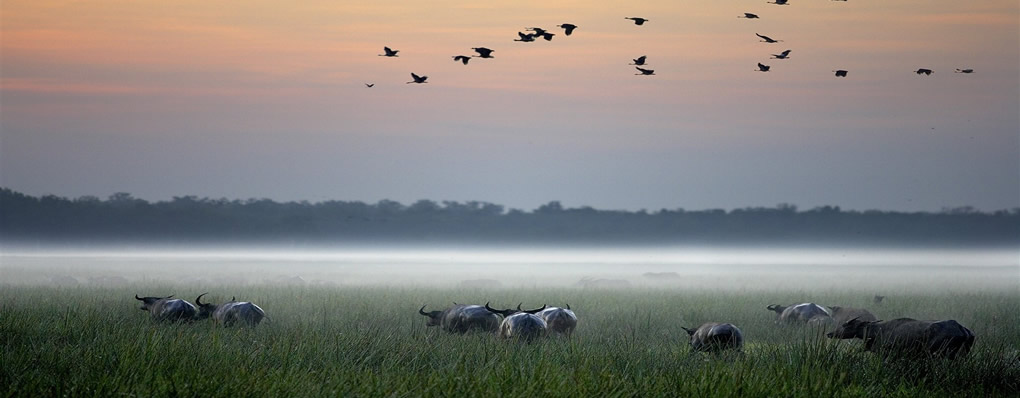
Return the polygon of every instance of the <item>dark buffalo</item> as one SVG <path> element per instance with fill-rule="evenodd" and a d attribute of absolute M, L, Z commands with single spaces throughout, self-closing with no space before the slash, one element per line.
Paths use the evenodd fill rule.
<path fill-rule="evenodd" d="M 577 317 L 567 304 L 566 308 L 554 307 L 547 308 L 539 312 L 538 316 L 543 319 L 546 323 L 549 331 L 567 335 L 571 335 L 577 324 Z"/>
<path fill-rule="evenodd" d="M 258 325 L 265 316 L 265 312 L 258 306 L 250 302 L 238 302 L 232 297 L 230 301 L 219 305 L 208 303 L 201 303 L 200 298 L 208 293 L 203 293 L 196 298 L 196 303 L 199 306 L 198 319 L 204 319 L 212 317 L 215 322 L 224 326 L 232 326 L 239 322 L 250 327 L 254 327 Z"/>
<path fill-rule="evenodd" d="M 432 311 L 428 312 L 424 311 L 426 306 L 422 306 L 419 310 L 420 314 L 427 317 L 427 326 L 441 326 L 443 330 L 453 333 L 463 334 L 472 330 L 476 330 L 490 332 L 495 332 L 499 326 L 500 321 L 498 317 L 481 306 L 475 305 L 464 305 L 455 303 L 455 305 L 441 311 Z"/>
<path fill-rule="evenodd" d="M 703 324 L 696 329 L 690 329 L 682 327 L 690 337 L 690 343 L 693 351 L 714 352 L 731 349 L 737 350 L 741 350 L 743 343 L 743 339 L 741 331 L 735 325 L 728 323 L 716 323 L 712 322 Z"/>
<path fill-rule="evenodd" d="M 172 295 L 165 297 L 139 297 L 135 295 L 136 299 L 143 302 L 140 309 L 149 312 L 153 320 L 158 321 L 188 321 L 193 320 L 196 315 L 196 310 L 195 306 L 182 299 L 173 299 Z"/>
<path fill-rule="evenodd" d="M 547 323 L 540 317 L 534 314 L 547 309 L 545 305 L 540 308 L 532 310 L 522 310 L 520 304 L 516 309 L 511 309 L 497 310 L 492 308 L 486 303 L 485 307 L 490 313 L 503 315 L 504 318 L 499 328 L 499 336 L 503 338 L 512 339 L 516 339 L 524 341 L 531 341 L 546 335 L 548 327 Z"/>
<path fill-rule="evenodd" d="M 831 314 L 823 307 L 813 303 L 803 303 L 789 306 L 769 305 L 766 309 L 776 312 L 778 316 L 778 321 L 786 323 L 799 323 L 822 324 L 831 322 Z"/>
<path fill-rule="evenodd" d="M 901 318 L 888 321 L 867 321 L 852 319 L 841 325 L 834 331 L 827 334 L 829 338 L 847 339 L 858 338 L 864 340 L 866 351 L 891 353 L 906 356 L 933 356 L 953 359 L 959 356 L 966 355 L 974 344 L 975 336 L 971 331 L 954 320 L 934 321 L 922 321 L 909 318 Z"/>

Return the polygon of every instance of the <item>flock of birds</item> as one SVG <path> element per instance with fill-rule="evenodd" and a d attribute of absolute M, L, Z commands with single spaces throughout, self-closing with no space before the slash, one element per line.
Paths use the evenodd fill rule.
<path fill-rule="evenodd" d="M 519 42 L 534 42 L 539 39 L 551 42 L 556 34 L 540 27 L 529 27 L 523 32 L 518 32 L 518 38 L 512 41 Z M 472 48 L 478 55 L 453 55 L 453 61 L 467 65 L 472 58 L 494 58 L 492 54 L 494 50 L 484 47 Z M 647 65 L 647 55 L 642 55 L 629 64 L 635 66 L 639 76 L 648 76 L 655 75 L 655 70 L 641 67 Z M 415 74 L 411 72 L 412 80 L 405 83 L 410 84 L 420 84 L 427 83 L 428 76 Z M 570 36 L 578 26 L 571 23 L 564 23 L 556 26 L 562 28 L 566 36 Z M 772 54 L 770 59 L 783 60 L 789 59 L 792 50 L 788 49 L 776 54 Z M 762 42 L 770 44 L 784 42 L 762 34 L 754 33 Z M 632 21 L 637 26 L 643 26 L 650 19 L 642 17 L 625 17 L 624 19 Z M 387 46 L 379 56 L 390 57 L 398 57 L 399 50 L 394 50 Z M 771 71 L 771 66 L 758 61 L 755 71 L 766 72 Z M 930 76 L 934 71 L 928 68 L 920 68 L 913 72 L 922 75 Z M 847 77 L 849 70 L 842 69 L 832 70 L 836 77 Z M 745 12 L 737 18 L 754 19 L 760 19 L 759 15 Z M 784 6 L 789 4 L 788 0 L 773 0 L 766 3 Z M 955 69 L 955 73 L 969 74 L 974 72 L 972 68 Z M 374 87 L 374 83 L 364 83 L 369 88 Z M 845 2 L 846 0 L 831 0 Z"/>

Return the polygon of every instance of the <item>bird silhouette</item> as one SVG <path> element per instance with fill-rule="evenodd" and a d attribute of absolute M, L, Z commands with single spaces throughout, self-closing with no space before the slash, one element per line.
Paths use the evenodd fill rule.
<path fill-rule="evenodd" d="M 535 36 L 541 36 L 547 33 L 548 32 L 544 29 L 536 27 L 532 27 L 530 28 L 525 28 L 525 30 L 532 31 L 533 31 Z"/>
<path fill-rule="evenodd" d="M 478 57 L 483 58 L 495 58 L 491 56 L 491 54 L 494 50 L 487 48 L 483 47 L 480 47 L 476 48 L 472 48 L 472 51 L 473 50 L 479 54 Z"/>
<path fill-rule="evenodd" d="M 646 65 L 645 61 L 647 56 L 643 55 L 635 59 L 632 60 L 635 61 L 629 65 Z"/>
<path fill-rule="evenodd" d="M 525 42 L 534 42 L 535 40 L 535 35 L 533 34 L 526 34 L 522 32 L 518 32 L 518 34 L 520 38 L 518 39 L 514 39 L 514 41 Z"/>
<path fill-rule="evenodd" d="M 419 76 L 412 72 L 411 75 L 414 81 L 406 82 L 406 84 L 414 83 L 418 84 L 427 83 L 426 80 L 429 76 Z"/>
<path fill-rule="evenodd" d="M 573 24 L 567 23 L 563 23 L 565 24 L 557 25 L 557 26 L 562 28 L 565 29 L 565 35 L 569 36 L 570 35 L 572 34 L 573 30 L 577 28 L 577 26 Z"/>
<path fill-rule="evenodd" d="M 928 75 L 930 76 L 933 72 L 934 71 L 929 69 L 923 68 L 921 68 L 915 71 L 915 73 L 919 75 L 924 74 L 924 75 Z"/>
<path fill-rule="evenodd" d="M 556 34 L 547 32 L 541 35 L 543 39 L 547 41 L 551 41 L 554 35 Z"/>
<path fill-rule="evenodd" d="M 960 73 L 969 74 L 974 72 L 974 70 L 972 69 L 956 69 L 954 73 Z"/>
<path fill-rule="evenodd" d="M 738 16 L 737 18 L 757 19 L 759 19 L 759 16 L 755 14 L 751 13 L 747 13 L 745 12 L 743 16 Z"/>
<path fill-rule="evenodd" d="M 385 54 L 378 54 L 379 56 L 394 57 L 398 57 L 397 52 L 398 54 L 399 50 L 393 50 L 388 47 L 384 47 L 384 50 Z"/>
<path fill-rule="evenodd" d="M 374 87 L 374 83 L 365 83 L 365 86 L 369 88 L 370 88 Z"/>
<path fill-rule="evenodd" d="M 641 73 L 634 74 L 637 75 L 643 75 L 645 76 L 650 75 L 654 75 L 654 70 L 646 69 L 638 67 L 634 67 Z"/>
<path fill-rule="evenodd" d="M 766 2 L 770 4 L 783 5 L 788 5 L 788 0 L 774 0 L 776 1 L 768 2 Z"/>
<path fill-rule="evenodd" d="M 759 69 L 757 69 L 757 71 L 766 72 L 768 72 L 770 68 L 770 66 L 762 64 L 763 63 L 758 63 L 757 65 Z"/>
<path fill-rule="evenodd" d="M 838 77 L 846 77 L 848 72 L 847 70 L 835 70 L 835 76 Z"/>
<path fill-rule="evenodd" d="M 461 62 L 465 65 L 467 65 L 470 59 L 470 57 L 469 56 L 461 55 L 456 55 L 458 56 L 453 56 L 454 62 L 459 61 Z"/>
<path fill-rule="evenodd" d="M 783 40 L 775 40 L 767 36 L 766 36 L 756 33 L 755 32 L 756 36 L 760 37 L 762 42 L 771 43 L 781 42 Z"/>
<path fill-rule="evenodd" d="M 789 53 L 792 51 L 788 49 L 784 51 L 779 54 L 772 54 L 772 58 L 775 59 L 788 59 L 789 57 Z"/>
<path fill-rule="evenodd" d="M 635 24 L 636 25 L 642 25 L 649 20 L 645 18 L 637 17 L 625 17 L 625 19 L 632 20 Z"/>

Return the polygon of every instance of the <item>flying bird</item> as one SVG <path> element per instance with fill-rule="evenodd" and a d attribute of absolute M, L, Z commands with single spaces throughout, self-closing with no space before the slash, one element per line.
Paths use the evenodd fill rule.
<path fill-rule="evenodd" d="M 781 42 L 783 40 L 775 40 L 767 36 L 761 35 L 755 32 L 756 36 L 760 37 L 762 42 L 771 43 Z"/>
<path fill-rule="evenodd" d="M 647 56 L 643 55 L 635 59 L 633 59 L 634 62 L 628 65 L 637 65 L 641 66 L 642 65 L 646 65 L 646 60 Z"/>
<path fill-rule="evenodd" d="M 766 2 L 770 4 L 783 5 L 788 5 L 788 0 L 774 0 L 776 1 L 768 2 Z"/>
<path fill-rule="evenodd" d="M 934 71 L 929 69 L 923 68 L 921 68 L 915 71 L 915 73 L 919 75 L 923 74 L 928 75 L 930 76 L 933 72 Z"/>
<path fill-rule="evenodd" d="M 654 75 L 654 70 L 646 69 L 638 67 L 635 67 L 640 73 L 634 75 L 646 75 L 644 76 L 650 75 Z"/>
<path fill-rule="evenodd" d="M 632 20 L 634 21 L 635 25 L 642 25 L 649 20 L 645 18 L 637 17 L 625 17 L 625 19 Z"/>
<path fill-rule="evenodd" d="M 368 88 L 370 88 L 374 87 L 374 83 L 365 83 L 365 86 Z"/>
<path fill-rule="evenodd" d="M 529 31 L 533 31 L 536 37 L 541 36 L 547 33 L 545 29 L 534 27 L 530 28 L 524 28 Z"/>
<path fill-rule="evenodd" d="M 848 72 L 847 70 L 835 70 L 835 76 L 838 77 L 846 77 Z"/>
<path fill-rule="evenodd" d="M 743 16 L 738 16 L 737 18 L 757 19 L 759 19 L 759 16 L 755 14 L 751 13 L 747 13 L 745 12 Z"/>
<path fill-rule="evenodd" d="M 763 63 L 759 63 L 757 64 L 758 68 L 757 71 L 766 72 L 768 72 L 770 68 L 770 66 L 762 64 Z"/>
<path fill-rule="evenodd" d="M 792 51 L 788 49 L 784 51 L 779 54 L 772 54 L 772 58 L 777 59 L 788 59 L 789 57 L 789 53 Z"/>
<path fill-rule="evenodd" d="M 429 76 L 419 76 L 412 72 L 411 75 L 414 81 L 406 82 L 406 84 L 414 83 L 418 84 L 427 83 L 426 80 Z"/>
<path fill-rule="evenodd" d="M 491 54 L 494 50 L 487 48 L 483 47 L 480 47 L 476 48 L 472 48 L 472 51 L 473 50 L 479 54 L 478 57 L 483 58 L 495 58 L 491 56 Z"/>
<path fill-rule="evenodd" d="M 555 34 L 547 32 L 541 35 L 546 41 L 551 41 L 553 37 Z"/>
<path fill-rule="evenodd" d="M 565 23 L 564 24 L 558 25 L 557 26 L 562 28 L 565 29 L 565 35 L 570 36 L 573 31 L 573 30 L 577 28 L 577 26 L 573 24 Z"/>
<path fill-rule="evenodd" d="M 388 47 L 384 47 L 384 50 L 385 54 L 378 54 L 379 56 L 394 57 L 398 57 L 397 52 L 398 54 L 399 50 L 393 50 Z"/>
<path fill-rule="evenodd" d="M 974 70 L 972 69 L 957 69 L 956 68 L 955 73 L 960 73 L 969 74 L 974 72 Z"/>
<path fill-rule="evenodd" d="M 459 61 L 463 63 L 463 65 L 467 65 L 471 57 L 462 55 L 456 55 L 458 56 L 453 56 L 454 62 Z"/>
<path fill-rule="evenodd" d="M 533 34 L 526 34 L 522 32 L 518 32 L 518 34 L 520 38 L 518 39 L 514 39 L 514 41 L 525 42 L 534 42 L 535 40 L 535 35 Z"/>

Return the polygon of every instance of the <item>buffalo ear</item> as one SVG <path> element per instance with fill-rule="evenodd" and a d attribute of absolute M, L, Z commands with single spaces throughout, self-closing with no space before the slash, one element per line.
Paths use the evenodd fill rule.
<path fill-rule="evenodd" d="M 689 336 L 693 336 L 693 335 L 696 331 L 696 329 L 690 329 L 681 326 L 681 328 L 687 332 Z"/>

